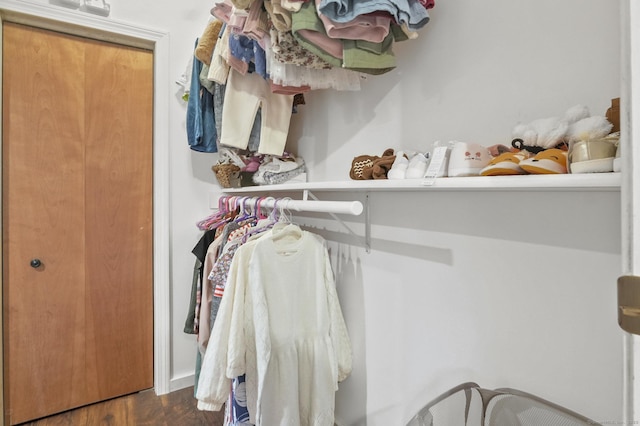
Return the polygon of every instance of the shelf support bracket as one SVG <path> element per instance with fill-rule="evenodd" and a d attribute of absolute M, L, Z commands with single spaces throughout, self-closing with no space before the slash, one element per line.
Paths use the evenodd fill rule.
<path fill-rule="evenodd" d="M 365 196 L 365 248 L 367 253 L 371 253 L 371 222 L 369 200 L 369 192 L 367 192 Z"/>
<path fill-rule="evenodd" d="M 367 253 L 370 253 L 371 248 L 370 225 L 369 198 L 369 194 L 367 193 L 365 201 L 364 211 L 365 215 L 365 248 Z M 329 212 L 328 214 L 335 220 L 351 235 L 355 237 L 361 238 L 339 217 L 335 213 Z M 302 196 L 303 202 L 310 198 L 316 201 L 320 201 L 309 189 L 305 189 Z"/>

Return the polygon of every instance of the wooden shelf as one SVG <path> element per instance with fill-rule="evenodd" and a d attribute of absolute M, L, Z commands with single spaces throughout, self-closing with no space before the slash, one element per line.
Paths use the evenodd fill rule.
<path fill-rule="evenodd" d="M 540 175 L 503 176 L 485 177 L 480 176 L 468 177 L 439 178 L 431 185 L 425 184 L 421 179 L 401 180 L 359 180 L 298 183 L 287 183 L 275 185 L 267 185 L 238 188 L 227 188 L 222 190 L 227 194 L 289 192 L 309 190 L 318 191 L 470 191 L 564 191 L 620 191 L 621 173 L 593 173 L 591 174 Z"/>

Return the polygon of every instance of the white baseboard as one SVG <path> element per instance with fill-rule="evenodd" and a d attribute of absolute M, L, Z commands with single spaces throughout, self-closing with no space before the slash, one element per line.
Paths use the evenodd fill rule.
<path fill-rule="evenodd" d="M 171 392 L 183 389 L 189 387 L 194 386 L 195 376 L 193 373 L 188 375 L 176 378 L 171 378 L 169 386 L 169 391 Z"/>

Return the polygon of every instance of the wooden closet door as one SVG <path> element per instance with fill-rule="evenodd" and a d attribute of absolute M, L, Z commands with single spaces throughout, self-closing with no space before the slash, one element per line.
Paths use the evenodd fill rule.
<path fill-rule="evenodd" d="M 16 424 L 94 402 L 153 387 L 152 168 L 152 52 L 75 37 L 6 22 L 3 27 L 3 298 L 5 417 L 9 423 Z"/>

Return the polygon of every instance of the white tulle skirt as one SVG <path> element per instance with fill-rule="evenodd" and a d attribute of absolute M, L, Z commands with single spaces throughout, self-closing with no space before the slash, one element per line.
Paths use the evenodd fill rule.
<path fill-rule="evenodd" d="M 268 36 L 265 40 L 265 47 L 267 67 L 267 71 L 273 83 L 285 86 L 298 87 L 309 86 L 311 90 L 326 89 L 333 89 L 341 91 L 356 91 L 361 89 L 361 81 L 366 78 L 364 74 L 354 71 L 335 67 L 326 69 L 318 69 L 292 64 L 284 63 L 277 60 L 271 45 L 271 40 Z"/>

